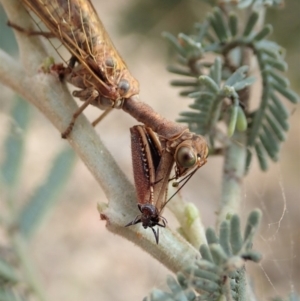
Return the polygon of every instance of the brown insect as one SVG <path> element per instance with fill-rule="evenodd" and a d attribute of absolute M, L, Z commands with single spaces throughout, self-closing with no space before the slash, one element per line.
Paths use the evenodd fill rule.
<path fill-rule="evenodd" d="M 158 235 L 153 228 L 156 225 L 164 227 L 167 221 L 160 215 L 166 203 L 166 192 L 172 167 L 175 162 L 175 175 L 172 179 L 177 180 L 182 177 L 185 181 L 181 188 L 199 168 L 206 163 L 208 152 L 207 144 L 203 137 L 190 132 L 186 126 L 168 120 L 154 111 L 151 107 L 139 100 L 138 94 L 139 90 L 138 82 L 131 76 L 124 62 L 117 52 L 105 30 L 90 0 L 20 0 L 26 5 L 28 9 L 33 11 L 45 24 L 51 32 L 50 37 L 55 37 L 59 39 L 72 55 L 69 66 L 63 70 L 67 80 L 82 90 L 73 92 L 74 96 L 78 97 L 85 102 L 74 114 L 68 129 L 61 134 L 64 139 L 71 131 L 76 119 L 89 104 L 96 106 L 100 108 L 115 107 L 121 108 L 146 126 L 131 129 L 132 141 L 144 141 L 144 147 L 133 142 L 133 165 L 141 215 L 127 226 L 141 222 L 145 228 L 151 227 L 158 243 Z M 145 166 L 141 168 L 141 162 L 146 162 L 150 168 L 148 172 L 144 170 Z M 30 34 L 41 34 L 49 37 L 49 34 L 40 32 L 34 33 Z M 22 30 L 15 25 L 16 29 Z"/>
<path fill-rule="evenodd" d="M 165 227 L 167 222 L 165 218 L 161 215 L 163 210 L 167 203 L 167 191 L 169 180 L 176 180 L 182 177 L 185 182 L 179 189 L 185 184 L 196 171 L 199 168 L 206 163 L 207 149 L 202 159 L 191 147 L 191 140 L 184 139 L 180 143 L 178 138 L 177 141 L 168 152 L 163 149 L 158 137 L 150 128 L 141 125 L 130 128 L 131 136 L 131 142 L 132 158 L 134 177 L 138 201 L 138 207 L 141 213 L 131 222 L 125 226 L 130 226 L 141 222 L 145 229 L 149 227 L 152 229 L 157 245 L 159 241 L 159 229 L 154 230 L 155 226 Z M 170 178 L 171 171 L 174 164 L 175 157 L 175 176 Z"/>
<path fill-rule="evenodd" d="M 162 191 L 162 195 L 154 197 L 154 192 L 156 192 L 156 174 L 161 161 L 162 151 L 160 143 L 154 133 L 151 129 L 143 126 L 135 126 L 130 129 L 131 135 L 131 140 L 132 160 L 135 184 L 138 201 L 138 207 L 142 215 L 137 216 L 134 220 L 126 225 L 127 226 L 133 225 L 141 222 L 145 229 L 149 227 L 151 228 L 155 237 L 157 244 L 159 240 L 159 231 L 156 231 L 152 228 L 156 226 L 166 227 L 166 220 L 161 215 L 164 203 L 166 203 L 166 193 L 168 181 L 163 184 Z M 168 180 L 171 170 L 171 169 L 165 171 L 164 178 L 160 180 Z"/>
<path fill-rule="evenodd" d="M 96 12 L 90 0 L 20 0 L 25 4 L 27 8 L 35 13 L 50 30 L 51 34 L 39 32 L 33 34 L 43 34 L 48 37 L 50 36 L 59 39 L 72 55 L 68 68 L 65 69 L 66 80 L 82 90 L 73 92 L 74 96 L 80 98 L 84 103 L 74 114 L 71 122 L 68 128 L 62 135 L 64 139 L 71 131 L 76 119 L 89 104 L 93 104 L 102 108 L 113 107 L 122 107 L 123 100 L 139 93 L 139 85 L 136 79 L 130 73 L 125 63 L 116 50 Z"/>
<path fill-rule="evenodd" d="M 162 148 L 170 150 L 181 141 L 187 139 L 193 149 L 201 158 L 205 157 L 207 146 L 204 137 L 189 132 L 187 126 L 182 125 L 168 120 L 157 113 L 151 107 L 139 100 L 138 96 L 139 88 L 138 83 L 130 74 L 124 62 L 117 52 L 103 26 L 90 0 L 20 0 L 41 19 L 49 29 L 52 37 L 58 38 L 66 47 L 72 55 L 69 66 L 66 70 L 66 79 L 82 90 L 73 92 L 75 96 L 86 102 L 74 113 L 70 126 L 61 134 L 65 138 L 70 133 L 76 119 L 89 104 L 96 106 L 102 109 L 109 106 L 120 107 L 136 119 L 144 124 L 158 134 L 162 143 Z M 49 37 L 49 33 L 35 32 Z M 13 25 L 17 30 L 22 30 L 19 26 Z"/>

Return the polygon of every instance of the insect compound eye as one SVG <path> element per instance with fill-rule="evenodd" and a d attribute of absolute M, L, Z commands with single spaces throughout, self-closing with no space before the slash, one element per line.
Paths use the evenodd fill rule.
<path fill-rule="evenodd" d="M 129 90 L 130 89 L 130 85 L 128 81 L 126 79 L 122 79 L 122 81 L 121 79 L 118 85 L 118 88 L 121 95 L 125 95 Z"/>
<path fill-rule="evenodd" d="M 180 165 L 180 166 L 184 168 L 188 168 L 192 167 L 196 164 L 197 158 L 197 157 L 193 151 L 192 148 L 185 146 L 181 146 L 177 152 L 176 156 L 176 160 Z"/>

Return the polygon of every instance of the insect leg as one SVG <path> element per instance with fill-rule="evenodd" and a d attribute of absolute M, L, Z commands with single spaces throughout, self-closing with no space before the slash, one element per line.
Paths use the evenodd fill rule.
<path fill-rule="evenodd" d="M 42 36 L 49 39 L 50 38 L 55 38 L 55 36 L 54 34 L 50 32 L 46 32 L 30 30 L 23 28 L 20 26 L 16 24 L 11 22 L 12 21 L 8 21 L 7 24 L 10 27 L 29 36 L 32 36 L 37 35 Z"/>
<path fill-rule="evenodd" d="M 167 224 L 167 220 L 162 216 L 160 216 L 160 221 L 161 219 L 162 223 L 163 224 L 157 223 L 158 226 L 165 228 Z"/>
<path fill-rule="evenodd" d="M 132 221 L 125 225 L 125 227 L 127 227 L 133 225 L 134 225 L 141 222 L 141 216 L 136 216 L 136 218 Z"/>
<path fill-rule="evenodd" d="M 85 101 L 77 110 L 73 115 L 70 123 L 66 130 L 61 135 L 63 139 L 66 139 L 68 135 L 69 135 L 73 128 L 76 120 L 78 117 L 90 103 L 94 101 L 99 95 L 98 91 L 92 87 L 81 91 L 75 91 L 73 92 L 73 96 L 78 97 L 80 97 L 89 93 L 90 94 L 88 98 Z"/>
<path fill-rule="evenodd" d="M 69 61 L 68 65 L 72 70 L 74 68 L 76 63 L 78 60 L 76 56 L 71 56 L 70 60 Z"/>
<path fill-rule="evenodd" d="M 156 242 L 158 245 L 159 241 L 159 229 L 158 227 L 157 232 L 155 231 L 153 227 L 151 227 L 152 230 L 155 237 Z"/>
<path fill-rule="evenodd" d="M 112 107 L 105 110 L 101 115 L 92 122 L 92 126 L 94 126 L 94 127 L 104 119 L 113 109 Z"/>

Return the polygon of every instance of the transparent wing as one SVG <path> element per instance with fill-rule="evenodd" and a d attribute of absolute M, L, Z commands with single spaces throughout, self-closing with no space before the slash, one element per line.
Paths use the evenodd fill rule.
<path fill-rule="evenodd" d="M 69 51 L 78 60 L 80 67 L 76 69 L 83 76 L 85 72 L 89 75 L 85 77 L 92 82 L 93 86 L 97 86 L 97 83 L 102 86 L 106 86 L 107 90 L 117 90 L 120 86 L 121 81 L 128 83 L 123 95 L 119 95 L 120 93 L 105 95 L 114 100 L 121 97 L 129 97 L 139 93 L 138 83 L 129 72 L 125 63 L 117 52 L 95 10 L 92 4 L 89 0 L 21 0 L 25 5 L 38 16 L 56 38 L 58 38 Z M 100 94 L 102 90 L 100 87 Z"/>

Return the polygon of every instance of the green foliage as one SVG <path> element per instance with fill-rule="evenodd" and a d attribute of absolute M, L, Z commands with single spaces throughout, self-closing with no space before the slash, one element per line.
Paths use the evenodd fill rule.
<path fill-rule="evenodd" d="M 11 188 L 11 191 L 15 189 L 15 187 L 18 183 L 20 172 L 21 164 L 23 159 L 24 149 L 24 139 L 29 122 L 30 116 L 30 112 L 28 103 L 19 98 L 16 98 L 14 107 L 13 108 L 11 114 L 12 121 L 10 127 L 10 133 L 8 137 L 5 142 L 4 150 L 5 158 L 4 162 L 2 163 L 1 172 L 2 178 L 6 185 Z"/>
<path fill-rule="evenodd" d="M 3 301 L 15 301 L 24 300 L 24 301 L 27 299 L 20 299 L 20 295 L 19 297 L 13 290 L 5 288 L 1 288 L 0 286 L 0 300 Z"/>
<path fill-rule="evenodd" d="M 253 77 L 245 77 L 248 67 L 245 66 L 238 69 L 226 80 L 224 84 L 221 83 L 221 62 L 219 58 L 216 58 L 215 63 L 211 66 L 209 76 L 203 75 L 199 76 L 199 82 L 202 87 L 197 91 L 192 92 L 188 95 L 196 100 L 189 107 L 199 112 L 184 112 L 180 114 L 183 118 L 178 119 L 179 122 L 186 122 L 192 130 L 202 135 L 206 134 L 213 138 L 214 129 L 219 121 L 223 118 L 228 120 L 228 136 L 232 136 L 232 135 L 238 123 L 239 130 L 244 131 L 247 127 L 245 115 L 239 104 L 240 102 L 238 91 L 253 83 L 254 79 Z M 229 110 L 223 110 L 224 100 L 231 99 L 231 105 Z"/>
<path fill-rule="evenodd" d="M 1 213 L 1 224 L 12 244 L 15 248 L 9 249 L 0 245 L 0 300 L 10 301 L 17 300 L 27 300 L 20 295 L 28 295 L 28 291 L 36 291 L 34 281 L 31 281 L 32 275 L 31 269 L 28 258 L 30 257 L 29 253 L 25 251 L 28 239 L 32 237 L 34 233 L 51 210 L 59 200 L 59 196 L 66 184 L 75 162 L 75 153 L 69 148 L 62 151 L 54 158 L 52 166 L 44 182 L 41 186 L 37 187 L 25 204 L 16 197 L 16 192 L 18 191 L 21 178 L 27 133 L 30 121 L 30 104 L 17 97 L 11 111 L 11 118 L 10 127 L 4 145 L 4 150 L 5 156 L 0 169 L 0 185 L 2 189 L 2 196 L 6 195 L 6 199 L 3 198 L 3 207 L 6 203 L 7 210 Z M 20 277 L 20 268 L 24 270 Z"/>
<path fill-rule="evenodd" d="M 246 291 L 245 270 L 245 265 L 246 261 L 260 262 L 261 256 L 258 252 L 252 250 L 253 239 L 259 225 L 261 218 L 261 212 L 255 209 L 248 217 L 247 223 L 243 235 L 240 226 L 240 218 L 236 215 L 231 216 L 221 224 L 218 237 L 213 229 L 209 228 L 206 232 L 207 244 L 202 245 L 200 248 L 201 259 L 197 260 L 193 265 L 188 267 L 184 271 L 177 273 L 177 281 L 172 277 L 168 277 L 167 284 L 171 292 L 165 292 L 157 289 L 151 292 L 150 297 L 144 299 L 149 301 L 176 300 L 184 301 L 195 300 L 219 300 L 225 297 L 229 300 L 238 300 L 242 293 Z"/>
<path fill-rule="evenodd" d="M 38 187 L 26 204 L 22 209 L 18 218 L 17 218 L 21 232 L 27 238 L 31 237 L 34 232 L 52 207 L 58 202 L 59 196 L 67 181 L 70 175 L 75 158 L 75 154 L 70 148 L 64 150 L 54 159 L 52 167 L 46 179 L 44 184 Z"/>
<path fill-rule="evenodd" d="M 7 283 L 13 284 L 17 282 L 18 281 L 18 277 L 15 272 L 15 271 L 11 266 L 11 265 L 7 263 L 7 262 L 0 258 L 0 283 L 4 283 L 9 284 Z"/>
<path fill-rule="evenodd" d="M 159 29 L 156 25 L 161 24 L 163 29 L 166 25 L 175 30 L 184 29 L 182 28 L 188 29 L 199 16 L 199 11 L 195 10 L 198 7 L 199 3 L 191 1 L 181 0 L 169 0 L 161 1 L 159 0 L 143 1 L 134 0 L 126 3 L 126 6 L 122 7 L 122 12 L 119 19 L 116 21 L 119 29 L 122 34 L 136 34 L 147 35 L 147 39 L 155 37 L 159 34 Z M 181 16 L 189 16 L 188 20 Z M 101 11 L 100 13 L 100 19 L 101 17 Z"/>
<path fill-rule="evenodd" d="M 10 54 L 15 55 L 17 54 L 17 43 L 14 35 L 13 34 L 12 30 L 10 27 L 6 26 L 6 24 L 8 20 L 6 15 L 4 11 L 2 6 L 0 4 L 0 19 L 1 21 L 0 25 L 1 35 L 0 44 L 0 48 L 4 50 L 8 53 L 12 53 Z"/>
<path fill-rule="evenodd" d="M 269 6 L 280 7 L 284 4 L 284 0 L 203 0 L 203 1 L 208 3 L 213 6 L 219 5 L 234 4 L 240 9 L 244 9 L 252 5 L 263 6 Z"/>
<path fill-rule="evenodd" d="M 8 301 L 20 300 L 19 297 L 15 291 L 14 293 L 14 287 L 20 280 L 18 275 L 14 266 L 2 258 L 0 258 L 0 300 L 7 301 Z"/>
<path fill-rule="evenodd" d="M 187 80 L 177 80 L 170 82 L 174 86 L 184 87 L 180 94 L 195 100 L 189 107 L 194 111 L 182 112 L 178 121 L 187 123 L 192 130 L 200 134 L 208 136 L 211 143 L 211 153 L 213 153 L 215 143 L 218 139 L 223 123 L 227 124 L 227 136 L 231 137 L 236 130 L 243 131 L 247 130 L 247 142 L 245 146 L 248 150 L 247 167 L 251 163 L 252 153 L 256 152 L 262 170 L 266 170 L 268 166 L 268 158 L 277 162 L 281 143 L 285 140 L 286 134 L 289 128 L 288 122 L 289 112 L 280 98 L 284 98 L 294 104 L 300 101 L 298 95 L 289 88 L 289 81 L 283 74 L 287 69 L 287 65 L 284 59 L 284 51 L 279 45 L 267 39 L 272 31 L 272 25 L 260 25 L 260 15 L 256 9 L 267 1 L 256 1 L 245 23 L 238 14 L 231 9 L 214 8 L 212 13 L 209 13 L 203 23 L 195 25 L 196 33 L 190 36 L 179 34 L 177 38 L 167 33 L 163 35 L 172 43 L 179 55 L 178 62 L 180 66 L 173 66 L 169 68 L 170 72 L 190 78 Z M 254 77 L 247 75 L 252 71 L 243 65 L 251 61 L 252 55 L 256 57 L 260 74 L 262 91 L 258 108 L 250 111 L 249 96 L 249 88 L 254 82 Z M 247 7 L 255 1 L 239 1 L 238 8 L 243 2 Z M 268 1 L 272 5 L 279 4 L 279 1 Z M 212 54 L 215 56 L 214 63 L 210 63 Z"/>
<path fill-rule="evenodd" d="M 279 297 L 273 298 L 272 301 L 298 301 L 300 300 L 300 296 L 297 294 L 295 293 L 297 292 L 292 291 L 287 298 L 284 299 Z"/>

